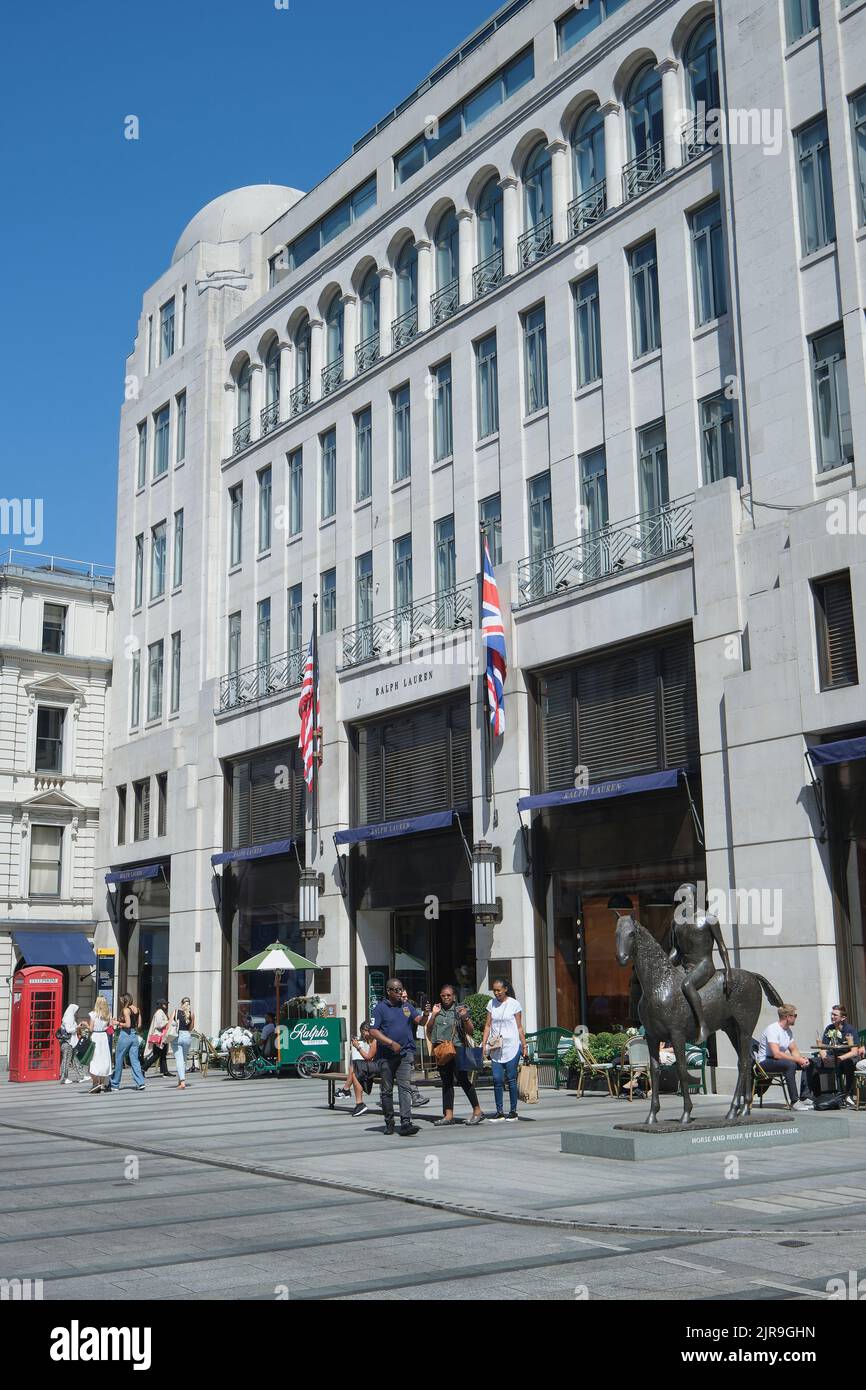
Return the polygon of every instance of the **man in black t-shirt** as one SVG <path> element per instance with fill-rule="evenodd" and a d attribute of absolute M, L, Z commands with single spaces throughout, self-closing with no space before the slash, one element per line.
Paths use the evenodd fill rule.
<path fill-rule="evenodd" d="M 858 1030 L 854 1024 L 848 1021 L 845 1007 L 838 1004 L 831 1009 L 831 1019 L 822 1036 L 823 1047 L 819 1050 L 819 1058 L 813 1077 L 813 1085 L 817 1093 L 818 1084 L 817 1068 L 836 1068 L 840 1090 L 844 1093 L 846 1105 L 853 1108 L 855 1104 L 854 1093 L 854 1078 L 856 1062 L 864 1055 L 864 1049 L 860 1046 Z M 844 1052 L 823 1050 L 831 1044 L 841 1045 L 848 1044 Z"/>

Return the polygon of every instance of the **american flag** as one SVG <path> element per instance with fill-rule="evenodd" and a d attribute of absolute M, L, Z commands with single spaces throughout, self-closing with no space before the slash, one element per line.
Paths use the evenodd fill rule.
<path fill-rule="evenodd" d="M 486 650 L 486 679 L 488 711 L 493 735 L 503 735 L 505 730 L 505 717 L 503 688 L 507 672 L 505 635 L 499 603 L 498 591 L 486 536 L 485 535 L 482 598 L 482 642 Z"/>
<path fill-rule="evenodd" d="M 298 708 L 301 724 L 299 742 L 303 762 L 304 778 L 308 790 L 312 791 L 314 778 L 315 736 L 320 720 L 320 711 L 318 677 L 313 637 L 311 637 L 304 669 L 302 687 Z"/>

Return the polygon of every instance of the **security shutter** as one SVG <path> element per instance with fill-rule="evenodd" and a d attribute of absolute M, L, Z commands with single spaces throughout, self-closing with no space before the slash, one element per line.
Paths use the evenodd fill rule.
<path fill-rule="evenodd" d="M 303 783 L 299 751 L 296 745 L 285 745 L 264 754 L 235 763 L 232 768 L 232 849 L 297 837 L 303 825 Z"/>
<path fill-rule="evenodd" d="M 569 671 L 551 676 L 542 681 L 541 692 L 543 727 L 543 783 L 545 791 L 564 790 L 575 785 L 576 747 L 575 709 L 573 695 L 574 673 Z"/>
<path fill-rule="evenodd" d="M 470 716 L 470 708 L 466 701 L 450 707 L 451 739 L 451 786 L 450 806 L 459 809 L 470 809 L 472 798 Z"/>
<path fill-rule="evenodd" d="M 850 580 L 848 571 L 814 583 L 814 589 L 817 606 L 817 630 L 819 650 L 819 663 L 822 689 L 858 684 L 858 677 L 855 632 Z"/>
<path fill-rule="evenodd" d="M 468 702 L 462 700 L 453 704 L 422 709 L 383 724 L 361 727 L 357 733 L 358 765 L 358 823 L 365 824 L 471 805 L 471 761 L 470 716 Z"/>
<path fill-rule="evenodd" d="M 632 775 L 659 768 L 658 678 L 656 652 L 646 649 L 580 668 L 578 672 L 578 764 L 587 767 L 590 783 L 609 777 Z"/>
<path fill-rule="evenodd" d="M 382 758 L 383 728 L 379 726 L 370 728 L 361 727 L 358 732 L 358 820 L 360 824 L 378 823 L 384 819 L 383 802 L 383 771 Z"/>
<path fill-rule="evenodd" d="M 665 768 L 686 768 L 697 765 L 699 757 L 699 746 L 696 693 L 694 670 L 694 653 L 691 641 L 685 641 L 680 644 L 662 649 L 662 678 Z"/>

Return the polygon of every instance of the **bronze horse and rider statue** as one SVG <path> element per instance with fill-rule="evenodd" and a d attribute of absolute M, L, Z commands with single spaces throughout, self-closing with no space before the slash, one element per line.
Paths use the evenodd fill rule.
<path fill-rule="evenodd" d="M 667 952 L 652 934 L 631 916 L 619 917 L 616 929 L 616 954 L 621 967 L 631 962 L 641 988 L 638 1012 L 649 1045 L 652 1100 L 647 1125 L 658 1125 L 660 1064 L 659 1047 L 669 1039 L 674 1051 L 683 1100 L 682 1126 L 693 1121 L 685 1047 L 690 1043 L 703 1043 L 719 1029 L 727 1035 L 738 1057 L 738 1076 L 726 1121 L 748 1118 L 752 1102 L 752 1040 L 761 1009 L 762 993 L 773 1006 L 782 1004 L 781 996 L 761 974 L 732 967 L 717 918 L 710 913 L 696 914 L 693 894 L 687 895 L 685 911 L 676 911 L 671 929 L 671 950 Z M 718 947 L 723 969 L 715 968 L 714 947 Z"/>

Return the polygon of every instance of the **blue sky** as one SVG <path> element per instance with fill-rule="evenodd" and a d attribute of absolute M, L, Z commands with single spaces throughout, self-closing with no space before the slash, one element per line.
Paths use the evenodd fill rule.
<path fill-rule="evenodd" d="M 0 95 L 0 147 L 6 208 L 2 236 L 4 322 L 0 342 L 3 418 L 0 497 L 44 499 L 43 552 L 113 564 L 118 430 L 125 358 L 132 345 L 142 291 L 166 268 L 176 239 L 192 214 L 218 194 L 241 185 L 271 182 L 309 189 L 349 154 L 354 141 L 410 92 L 438 61 L 497 8 L 496 0 L 439 0 L 435 3 L 290 0 L 286 11 L 269 0 L 46 0 L 7 8 L 4 24 L 6 59 Z M 140 140 L 124 140 L 124 118 L 131 113 L 140 117 Z M 3 534 L 0 547 L 19 546 L 21 539 Z"/>

